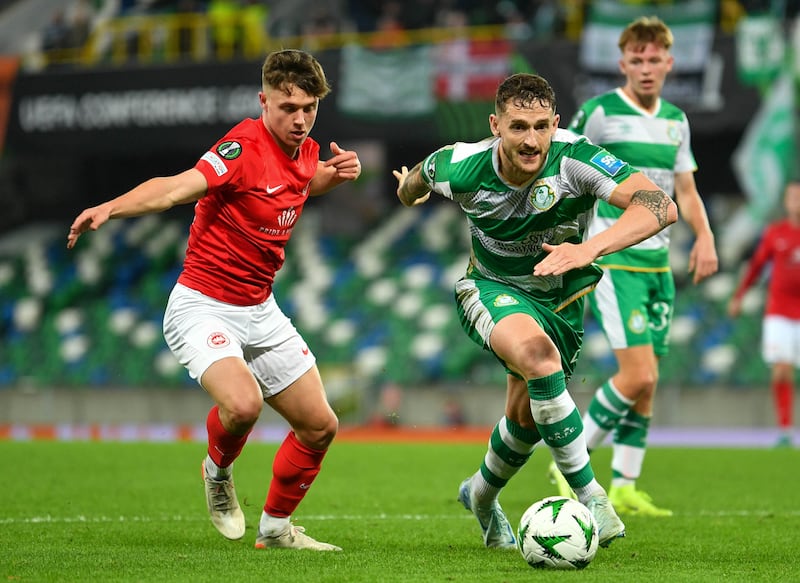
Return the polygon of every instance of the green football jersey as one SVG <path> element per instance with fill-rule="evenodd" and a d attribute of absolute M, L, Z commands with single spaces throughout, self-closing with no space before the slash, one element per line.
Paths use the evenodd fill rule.
<path fill-rule="evenodd" d="M 567 130 L 557 129 L 542 171 L 525 185 L 513 186 L 504 181 L 499 174 L 499 138 L 493 137 L 474 143 L 461 142 L 444 147 L 429 155 L 422 163 L 422 175 L 431 190 L 459 204 L 467 217 L 472 244 L 469 274 L 474 270 L 483 277 L 516 286 L 555 307 L 562 306 L 592 289 L 603 271 L 595 264 L 556 276 L 533 276 L 533 268 L 546 254 L 542 249 L 542 243 L 582 242 L 593 207 L 598 200 L 607 201 L 615 187 L 637 170 L 604 149 Z"/>
<path fill-rule="evenodd" d="M 586 101 L 576 113 L 568 127 L 573 131 L 586 136 L 592 142 L 605 148 L 614 155 L 639 169 L 670 196 L 674 198 L 674 180 L 676 172 L 695 171 L 697 167 L 690 145 L 690 131 L 687 117 L 682 110 L 670 103 L 660 99 L 655 113 L 649 113 L 636 106 L 619 88 Z M 601 265 L 638 270 L 664 270 L 669 268 L 669 226 L 650 238 L 625 250 L 597 259 Z M 616 221 L 622 211 L 600 200 L 589 226 L 589 236 L 606 229 Z"/>

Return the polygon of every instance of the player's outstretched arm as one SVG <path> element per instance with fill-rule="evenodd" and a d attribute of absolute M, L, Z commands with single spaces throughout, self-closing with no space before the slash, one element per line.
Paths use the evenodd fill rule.
<path fill-rule="evenodd" d="M 194 168 L 173 176 L 152 178 L 140 184 L 126 193 L 94 207 L 88 208 L 81 212 L 72 223 L 67 238 L 67 248 L 73 248 L 80 236 L 87 231 L 95 231 L 110 219 L 134 217 L 164 211 L 174 206 L 197 201 L 206 193 L 207 187 L 206 179 L 200 171 Z"/>
<path fill-rule="evenodd" d="M 428 200 L 430 196 L 430 190 L 421 175 L 421 163 L 417 163 L 410 171 L 406 166 L 402 166 L 400 171 L 393 170 L 393 174 L 398 181 L 397 196 L 404 206 L 410 207 L 422 204 Z"/>
<path fill-rule="evenodd" d="M 573 269 L 588 265 L 598 257 L 621 250 L 650 237 L 677 220 L 677 207 L 670 197 L 660 189 L 642 173 L 636 173 L 618 185 L 612 193 L 609 202 L 615 206 L 625 209 L 621 216 L 611 227 L 580 244 L 565 243 L 558 245 L 543 244 L 542 248 L 549 254 L 534 267 L 534 275 L 559 275 Z"/>

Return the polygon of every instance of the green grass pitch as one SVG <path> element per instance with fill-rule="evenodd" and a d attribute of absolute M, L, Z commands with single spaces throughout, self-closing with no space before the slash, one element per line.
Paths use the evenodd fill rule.
<path fill-rule="evenodd" d="M 4 468 L 0 501 L 0 580 L 17 582 L 76 581 L 307 582 L 505 582 L 528 581 L 636 582 L 800 582 L 800 454 L 797 450 L 652 448 L 648 452 L 641 487 L 649 491 L 658 503 L 676 511 L 674 517 L 658 519 L 626 518 L 628 537 L 600 550 L 592 564 L 582 572 L 537 571 L 528 567 L 517 551 L 483 549 L 477 523 L 454 499 L 461 479 L 475 470 L 486 448 L 481 444 L 407 443 L 334 443 L 321 473 L 294 518 L 313 537 L 343 546 L 343 553 L 254 550 L 255 528 L 264 500 L 275 445 L 250 443 L 236 465 L 236 486 L 249 524 L 244 540 L 233 542 L 220 537 L 207 519 L 199 468 L 205 445 L 198 443 L 33 442 L 0 441 L 0 456 Z M 550 454 L 539 450 L 500 498 L 513 525 L 529 504 L 555 491 L 544 476 Z M 602 448 L 592 456 L 596 471 L 603 484 L 608 484 L 610 449 Z"/>

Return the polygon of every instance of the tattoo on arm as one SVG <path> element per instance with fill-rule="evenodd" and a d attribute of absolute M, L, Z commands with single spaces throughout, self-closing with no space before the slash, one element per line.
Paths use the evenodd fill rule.
<path fill-rule="evenodd" d="M 653 191 L 639 190 L 634 193 L 631 198 L 630 205 L 634 204 L 643 206 L 647 208 L 654 214 L 658 221 L 659 226 L 663 228 L 668 224 L 667 220 L 668 210 L 671 199 L 663 191 L 657 190 Z"/>
<path fill-rule="evenodd" d="M 423 179 L 421 173 L 422 163 L 420 162 L 412 168 L 402 186 L 401 191 L 404 200 L 411 202 L 415 200 L 429 191 L 429 188 Z"/>

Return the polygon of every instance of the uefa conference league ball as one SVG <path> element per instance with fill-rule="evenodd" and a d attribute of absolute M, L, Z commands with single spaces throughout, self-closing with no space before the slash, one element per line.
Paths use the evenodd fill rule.
<path fill-rule="evenodd" d="M 574 499 L 557 496 L 551 496 L 535 502 L 524 513 L 519 524 L 517 540 L 518 547 L 523 557 L 530 566 L 536 568 L 567 569 L 583 569 L 591 562 L 596 554 L 599 542 L 598 529 L 592 514 L 587 507 Z"/>

